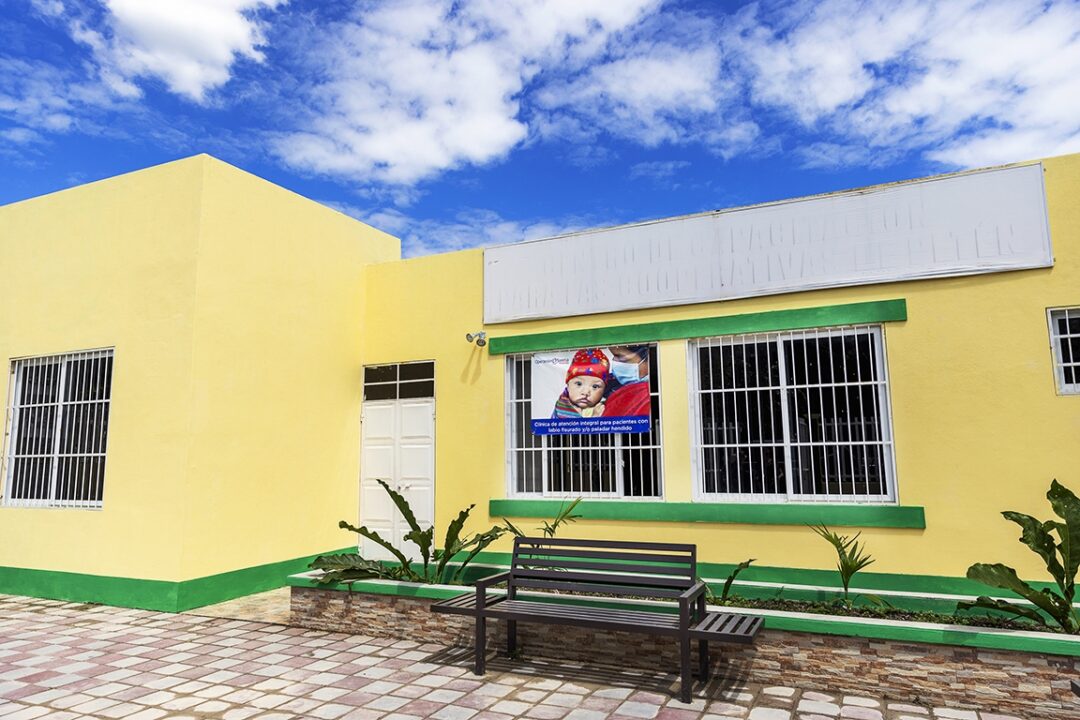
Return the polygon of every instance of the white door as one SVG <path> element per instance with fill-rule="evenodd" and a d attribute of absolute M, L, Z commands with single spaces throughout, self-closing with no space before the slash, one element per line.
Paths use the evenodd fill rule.
<path fill-rule="evenodd" d="M 407 500 L 420 526 L 425 529 L 434 524 L 434 398 L 427 398 L 368 401 L 363 406 L 362 431 L 360 514 L 361 524 L 393 543 L 411 559 L 420 560 L 418 548 L 403 537 L 411 530 L 389 496 L 377 481 L 381 479 Z M 392 555 L 374 542 L 361 537 L 360 554 L 367 559 L 393 559 Z"/>

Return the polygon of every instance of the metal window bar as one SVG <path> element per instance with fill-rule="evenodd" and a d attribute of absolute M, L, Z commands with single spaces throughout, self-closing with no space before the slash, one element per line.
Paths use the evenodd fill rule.
<path fill-rule="evenodd" d="M 3 464 L 3 504 L 7 506 L 69 508 L 102 508 L 113 360 L 113 350 L 106 349 L 13 360 L 11 364 L 9 394 L 6 413 Z"/>
<path fill-rule="evenodd" d="M 650 432 L 609 435 L 533 435 L 530 429 L 531 409 L 531 354 L 508 355 L 506 361 L 506 419 L 508 491 L 512 496 L 622 498 L 659 498 L 663 496 L 663 459 L 659 380 L 659 365 L 656 346 L 650 345 L 650 390 L 652 418 Z"/>
<path fill-rule="evenodd" d="M 1080 308 L 1049 309 L 1048 314 L 1055 377 L 1058 391 L 1062 394 L 1080 394 Z"/>
<path fill-rule="evenodd" d="M 698 479 L 697 497 L 727 501 L 854 502 L 895 502 L 894 461 L 883 336 L 879 325 L 707 338 L 692 342 L 690 362 L 694 420 L 693 450 Z"/>

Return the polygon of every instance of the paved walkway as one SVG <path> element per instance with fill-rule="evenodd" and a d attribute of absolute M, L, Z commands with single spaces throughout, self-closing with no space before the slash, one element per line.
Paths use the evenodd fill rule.
<path fill-rule="evenodd" d="M 718 680 L 704 689 L 706 697 L 684 706 L 665 691 L 675 682 L 671 675 L 611 672 L 608 676 L 570 667 L 552 667 L 495 660 L 486 678 L 476 678 L 468 672 L 468 654 L 439 646 L 322 632 L 265 623 L 183 614 L 167 614 L 0 595 L 0 716 L 3 720 L 101 718 L 140 720 L 199 718 L 282 720 L 297 718 L 376 720 L 514 720 L 722 720 L 727 717 L 754 720 L 1006 720 L 1002 715 L 889 704 L 875 697 L 842 697 L 781 687 L 723 687 Z"/>

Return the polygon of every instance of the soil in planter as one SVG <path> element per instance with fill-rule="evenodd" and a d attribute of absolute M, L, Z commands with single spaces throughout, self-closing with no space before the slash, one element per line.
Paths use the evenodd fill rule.
<path fill-rule="evenodd" d="M 819 602 L 774 598 L 744 598 L 730 595 L 726 601 L 711 597 L 709 603 L 722 606 L 853 617 L 935 623 L 1006 629 L 1060 633 L 1061 629 L 1054 627 L 1044 627 L 1028 621 L 1012 619 L 1003 615 L 980 614 L 950 614 L 861 605 L 848 606 L 837 602 Z"/>

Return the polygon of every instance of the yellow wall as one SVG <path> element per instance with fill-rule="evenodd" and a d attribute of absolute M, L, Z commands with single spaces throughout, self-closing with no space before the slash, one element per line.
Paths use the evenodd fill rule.
<path fill-rule="evenodd" d="M 347 547 L 356 542 L 336 527 L 339 520 L 353 517 L 358 506 L 359 428 L 364 264 L 399 258 L 398 240 L 332 210 L 207 157 L 195 306 L 191 438 L 183 536 L 182 573 L 185 579 Z"/>
<path fill-rule="evenodd" d="M 114 346 L 114 378 L 102 510 L 18 508 L 0 507 L 0 565 L 159 579 L 175 579 L 179 570 L 182 516 L 168 509 L 182 506 L 187 478 L 187 406 L 191 388 L 195 251 L 202 187 L 202 163 L 192 160 L 165 165 L 0 208 L 0 266 L 5 274 L 0 286 L 0 355 L 6 371 L 0 372 L 0 397 L 8 400 L 8 359 Z"/>
<path fill-rule="evenodd" d="M 343 547 L 355 541 L 335 521 L 355 518 L 358 501 L 360 369 L 364 364 L 436 360 L 436 520 L 442 528 L 465 503 L 477 503 L 472 530 L 486 526 L 487 499 L 506 496 L 504 359 L 465 342 L 464 334 L 482 327 L 482 251 L 475 250 L 397 262 L 397 240 L 204 155 L 0 208 L 0 359 L 115 346 L 115 366 L 103 510 L 0 509 L 0 565 L 149 579 L 184 580 Z M 927 530 L 866 529 L 863 534 L 881 572 L 959 576 L 975 560 L 1005 561 L 1036 578 L 1042 574 L 998 511 L 1011 508 L 1047 517 L 1043 494 L 1053 476 L 1080 491 L 1080 398 L 1055 395 L 1045 308 L 1080 305 L 1080 155 L 1044 161 L 1056 265 L 1049 269 L 828 290 L 690 306 L 486 327 L 493 337 L 899 298 L 907 299 L 908 321 L 885 324 L 901 504 L 926 507 Z M 579 521 L 572 532 L 587 537 L 655 538 L 696 542 L 705 561 L 728 562 L 756 556 L 760 565 L 830 568 L 831 550 L 802 527 Z M 686 502 L 692 495 L 685 340 L 660 342 L 665 499 Z M 0 390 L 6 399 L 8 375 L 0 372 Z"/>
<path fill-rule="evenodd" d="M 350 544 L 335 526 L 357 508 L 363 265 L 399 257 L 399 241 L 362 223 L 203 155 L 0 208 L 0 264 L 6 275 L 0 286 L 0 359 L 115 346 L 112 401 L 102 510 L 0 508 L 0 566 L 177 581 L 309 555 Z M 8 374 L 1 373 L 2 390 L 6 399 Z"/>
<path fill-rule="evenodd" d="M 1044 161 L 1055 267 L 1047 269 L 826 290 L 687 306 L 485 327 L 495 337 L 902 298 L 907 299 L 908 321 L 885 324 L 900 504 L 925 506 L 927 529 L 867 529 L 862 532 L 880 573 L 960 576 L 973 561 L 1001 561 L 1014 565 L 1025 575 L 1040 577 L 1046 572 L 1016 540 L 1019 531 L 997 513 L 1010 508 L 1046 518 L 1050 510 L 1043 496 L 1054 476 L 1080 493 L 1080 397 L 1056 396 L 1046 316 L 1047 307 L 1080 305 L 1080 155 Z M 464 342 L 464 333 L 482 329 L 482 251 L 474 250 L 368 267 L 365 363 L 436 360 L 436 521 L 440 528 L 467 502 L 479 506 L 469 529 L 476 531 L 498 518 L 486 518 L 487 499 L 507 496 L 504 433 L 504 359 Z M 695 542 L 704 562 L 734 562 L 754 556 L 761 565 L 832 569 L 835 559 L 832 549 L 802 526 L 783 526 L 577 521 L 574 536 Z M 692 495 L 686 341 L 659 342 L 665 494 L 668 501 L 689 501 Z M 493 550 L 508 550 L 505 539 Z"/>

